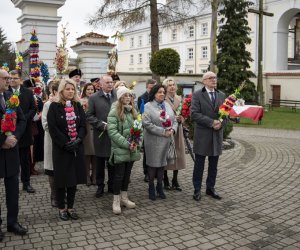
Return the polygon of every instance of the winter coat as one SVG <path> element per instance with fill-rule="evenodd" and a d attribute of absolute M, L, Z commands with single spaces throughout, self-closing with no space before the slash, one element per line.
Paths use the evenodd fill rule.
<path fill-rule="evenodd" d="M 64 147 L 65 144 L 70 141 L 68 133 L 68 128 L 66 118 L 66 114 L 64 109 L 64 105 L 61 103 L 52 102 L 49 108 L 47 116 L 48 126 L 50 135 L 52 140 L 53 154 L 53 159 L 54 179 L 56 188 L 72 187 L 78 184 L 86 184 L 86 171 L 84 163 L 84 150 L 83 143 L 81 143 L 76 151 L 76 155 L 74 152 L 68 152 Z M 76 117 L 76 128 L 78 133 L 77 137 L 83 140 L 86 134 L 85 119 L 85 115 L 82 107 L 80 103 L 74 103 L 74 110 Z"/>
<path fill-rule="evenodd" d="M 44 137 L 44 169 L 47 170 L 53 171 L 53 167 L 52 148 L 52 140 L 49 131 L 47 119 L 47 115 L 49 110 L 49 107 L 52 102 L 51 101 L 47 101 L 44 105 L 42 113 L 42 125 L 45 132 Z"/>
<path fill-rule="evenodd" d="M 222 123 L 222 128 L 218 130 L 212 129 L 213 120 L 218 120 L 218 116 L 219 106 L 224 102 L 225 98 L 225 94 L 221 91 L 215 90 L 216 96 L 215 105 L 213 105 L 208 93 L 207 92 L 205 86 L 203 88 L 193 93 L 191 107 L 191 117 L 194 123 L 194 138 L 193 149 L 194 153 L 199 155 L 206 156 L 216 156 L 221 155 L 222 151 L 223 133 L 223 129 L 226 124 L 226 118 Z"/>
<path fill-rule="evenodd" d="M 167 153 L 169 149 L 171 137 L 164 137 L 165 129 L 162 125 L 160 118 L 160 114 L 162 109 L 156 101 L 150 101 L 145 106 L 145 110 L 143 114 L 143 118 L 142 121 L 144 129 L 144 146 L 146 154 L 146 164 L 151 167 L 163 167 L 167 165 Z M 169 115 L 172 122 L 172 127 L 174 131 L 177 131 L 178 124 L 175 118 L 174 112 L 169 104 L 165 102 L 165 106 L 167 114 Z"/>
<path fill-rule="evenodd" d="M 32 120 L 34 116 L 36 113 L 35 102 L 34 97 L 32 91 L 22 86 L 20 86 L 19 94 L 20 106 L 22 110 L 27 123 L 25 131 L 22 136 L 18 142 L 19 148 L 30 147 L 28 146 L 33 145 L 32 126 Z M 13 89 L 9 88 L 9 92 L 13 93 Z"/>
<path fill-rule="evenodd" d="M 130 134 L 130 130 L 134 123 L 134 119 L 131 113 L 125 110 L 125 114 L 124 121 L 121 121 L 118 117 L 116 111 L 116 105 L 113 106 L 108 116 L 108 134 L 111 140 L 111 149 L 110 164 L 114 165 L 115 164 L 119 164 L 125 162 L 131 162 L 140 160 L 141 156 L 140 156 L 140 144 L 137 148 L 136 152 L 131 152 L 129 147 L 130 145 L 128 139 Z M 141 135 L 141 139 L 140 143 L 142 143 L 142 132 Z"/>
<path fill-rule="evenodd" d="M 18 174 L 20 168 L 19 149 L 18 142 L 15 147 L 7 149 L 3 149 L 2 146 L 5 142 L 7 137 L 5 134 L 0 132 L 0 178 L 9 177 L 11 177 Z M 19 141 L 23 134 L 26 128 L 26 120 L 23 113 L 21 108 L 19 106 L 16 110 L 17 116 L 16 129 L 14 133 L 13 133 L 16 137 L 18 141 Z M 3 93 L 5 101 L 7 101 L 12 93 L 8 92 Z M 0 117 L 1 117 L 5 114 L 5 110 L 0 106 Z M 1 118 L 0 120 L 0 128 L 1 126 L 2 120 Z M 5 184 L 0 184 L 3 185 Z"/>
<path fill-rule="evenodd" d="M 86 118 L 88 122 L 92 125 L 94 129 L 93 142 L 94 142 L 95 154 L 98 157 L 110 157 L 111 151 L 111 142 L 108 136 L 107 130 L 105 130 L 105 123 L 107 123 L 107 117 L 111 107 L 112 103 L 117 100 L 116 92 L 112 90 L 110 100 L 107 99 L 102 90 L 99 91 L 90 96 L 88 102 L 88 110 L 86 113 Z M 99 139 L 99 135 L 103 132 L 103 133 Z"/>
<path fill-rule="evenodd" d="M 186 166 L 185 147 L 183 131 L 183 127 L 182 123 L 178 123 L 177 133 L 175 134 L 174 139 L 175 137 L 175 142 L 176 154 L 177 156 L 174 164 L 168 164 L 165 168 L 165 170 L 180 170 L 185 168 Z M 176 117 L 176 112 L 182 100 L 180 96 L 176 95 L 175 94 L 174 101 L 173 103 L 170 98 L 166 97 L 166 102 L 169 103 L 172 108 L 173 112 Z"/>

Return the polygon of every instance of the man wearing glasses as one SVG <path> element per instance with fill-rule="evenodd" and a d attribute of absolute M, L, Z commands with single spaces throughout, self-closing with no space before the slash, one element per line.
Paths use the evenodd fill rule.
<path fill-rule="evenodd" d="M 19 235 L 25 235 L 28 231 L 18 223 L 18 215 L 19 209 L 18 205 L 19 197 L 19 183 L 18 179 L 20 162 L 19 159 L 19 153 L 18 142 L 25 130 L 26 122 L 21 108 L 17 108 L 17 120 L 15 133 L 14 131 L 12 135 L 7 135 L 4 133 L 0 132 L 0 179 L 4 178 L 4 182 L 6 195 L 7 217 L 7 232 L 13 232 Z M 6 111 L 6 102 L 12 93 L 7 92 L 9 86 L 10 76 L 4 69 L 0 69 L 0 117 L 2 118 Z M 2 232 L 1 227 L 2 222 L 1 215 L 1 203 L 0 206 L 0 243 L 3 239 L 4 235 Z M 0 119 L 0 126 L 2 122 L 2 119 Z M 1 186 L 3 183 L 1 180 Z"/>
<path fill-rule="evenodd" d="M 226 122 L 226 119 L 221 123 L 218 118 L 219 106 L 225 101 L 225 95 L 221 91 L 217 90 L 217 79 L 215 73 L 211 72 L 208 72 L 203 75 L 203 81 L 204 87 L 201 89 L 193 93 L 191 108 L 191 117 L 195 124 L 194 133 L 194 141 L 193 148 L 196 160 L 195 161 L 193 175 L 194 194 L 193 196 L 194 200 L 199 201 L 201 198 L 201 189 L 205 160 L 206 156 L 208 156 L 208 173 L 206 181 L 206 194 L 215 199 L 221 199 L 221 196 L 216 192 L 215 187 L 217 172 L 218 159 L 222 151 L 223 133 L 223 128 Z"/>
<path fill-rule="evenodd" d="M 107 117 L 111 107 L 112 103 L 117 100 L 116 92 L 113 89 L 113 80 L 111 76 L 107 75 L 103 75 L 100 79 L 100 83 L 101 89 L 95 93 L 89 98 L 88 103 L 88 110 L 86 114 L 88 122 L 93 126 L 94 130 L 94 146 L 97 159 L 96 174 L 96 182 L 98 187 L 95 196 L 98 198 L 102 196 L 104 192 L 105 168 L 106 164 L 108 169 L 108 192 L 113 193 L 113 166 L 110 166 L 108 162 L 111 152 L 111 142 L 107 132 Z"/>
<path fill-rule="evenodd" d="M 21 180 L 23 184 L 23 190 L 29 193 L 36 193 L 30 183 L 30 147 L 33 143 L 32 132 L 32 120 L 36 112 L 35 107 L 35 103 L 32 91 L 22 86 L 22 81 L 21 76 L 19 71 L 14 70 L 10 72 L 12 81 L 10 82 L 10 86 L 9 90 L 13 93 L 18 91 L 19 93 L 20 106 L 24 114 L 26 121 L 26 127 L 25 131 L 23 135 L 19 141 L 19 150 L 21 170 Z"/>

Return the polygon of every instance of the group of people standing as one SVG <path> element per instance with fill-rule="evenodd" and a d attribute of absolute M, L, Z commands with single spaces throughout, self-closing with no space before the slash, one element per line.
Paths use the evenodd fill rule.
<path fill-rule="evenodd" d="M 125 81 L 115 83 L 110 75 L 106 75 L 93 79 L 95 83 L 88 83 L 84 85 L 81 95 L 78 91 L 80 84 L 81 71 L 77 70 L 70 75 L 70 79 L 64 79 L 52 80 L 48 85 L 50 93 L 48 100 L 44 103 L 41 118 L 42 127 L 45 131 L 44 144 L 44 164 L 45 172 L 48 176 L 51 193 L 51 205 L 58 208 L 58 213 L 61 220 L 79 219 L 74 206 L 77 184 L 98 185 L 95 195 L 98 199 L 104 194 L 105 182 L 105 168 L 108 172 L 107 191 L 113 194 L 112 209 L 114 214 L 120 214 L 122 205 L 130 209 L 137 207 L 135 203 L 129 199 L 128 190 L 132 169 L 135 161 L 140 160 L 143 148 L 143 163 L 145 179 L 149 186 L 148 191 L 149 199 L 154 201 L 158 198 L 165 199 L 164 189 L 182 191 L 178 178 L 178 170 L 184 169 L 186 165 L 183 131 L 184 118 L 178 112 L 178 108 L 182 100 L 176 93 L 177 88 L 174 79 L 165 79 L 161 85 L 151 79 L 146 82 L 146 92 L 138 98 L 138 104 L 134 104 L 134 96 Z M 199 201 L 201 197 L 200 193 L 205 157 L 209 155 L 209 167 L 206 193 L 214 198 L 220 199 L 214 188 L 217 171 L 218 156 L 221 152 L 220 143 L 223 125 L 217 119 L 218 107 L 225 99 L 224 94 L 216 90 L 216 78 L 213 72 L 208 72 L 203 76 L 204 88 L 194 93 L 191 109 L 192 118 L 195 122 L 194 150 L 196 157 L 193 178 L 195 200 Z M 17 208 L 16 199 L 9 195 L 11 188 L 6 184 L 13 175 L 14 197 L 18 197 L 18 181 L 19 157 L 15 157 L 15 162 L 11 162 L 11 154 L 17 155 L 20 147 L 15 146 L 20 142 L 27 121 L 32 120 L 32 116 L 25 118 L 21 108 L 18 108 L 18 126 L 13 138 L 0 134 L 0 148 L 1 160 L 0 177 L 5 179 L 8 211 L 12 211 L 10 200 L 14 200 L 13 206 Z M 139 144 L 128 139 L 134 122 L 138 117 L 138 113 L 142 114 L 143 132 Z M 8 231 L 13 231 L 19 234 L 24 234 L 28 231 L 18 223 L 16 211 L 12 220 L 8 212 L 7 225 Z M 6 91 L 9 84 L 6 80 L 11 77 L 8 73 L 0 70 L 0 94 L 5 92 L 4 99 L 7 100 Z M 8 174 L 4 172 L 13 163 L 15 170 Z M 170 185 L 167 170 L 172 170 L 172 180 Z M 215 99 L 211 100 L 208 91 L 215 92 Z M 24 189 L 31 187 L 29 182 L 24 181 Z M 155 177 L 157 182 L 155 187 Z"/>

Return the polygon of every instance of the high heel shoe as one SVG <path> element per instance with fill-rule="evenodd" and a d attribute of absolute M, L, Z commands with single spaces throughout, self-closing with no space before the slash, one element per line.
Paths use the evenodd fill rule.
<path fill-rule="evenodd" d="M 175 190 L 180 191 L 181 193 L 182 189 L 177 181 L 172 180 L 172 189 Z"/>

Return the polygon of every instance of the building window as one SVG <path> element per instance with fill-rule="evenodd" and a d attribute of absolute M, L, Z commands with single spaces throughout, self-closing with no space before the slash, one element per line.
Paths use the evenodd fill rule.
<path fill-rule="evenodd" d="M 188 35 L 190 38 L 194 37 L 194 26 L 189 26 L 188 29 Z"/>
<path fill-rule="evenodd" d="M 134 37 L 131 37 L 130 40 L 130 48 L 133 48 L 134 46 Z"/>
<path fill-rule="evenodd" d="M 202 23 L 201 26 L 201 35 L 205 36 L 208 35 L 208 23 Z"/>
<path fill-rule="evenodd" d="M 208 57 L 208 47 L 207 46 L 203 46 L 202 48 L 201 46 L 201 58 L 203 59 L 207 59 Z"/>
<path fill-rule="evenodd" d="M 142 64 L 142 54 L 138 54 L 138 63 L 141 64 Z"/>
<path fill-rule="evenodd" d="M 151 44 L 151 34 L 149 34 L 148 37 L 148 44 Z"/>
<path fill-rule="evenodd" d="M 202 69 L 201 72 L 203 73 L 205 73 L 209 70 L 205 69 Z"/>
<path fill-rule="evenodd" d="M 194 49 L 192 48 L 188 48 L 188 59 L 193 59 L 194 57 Z"/>
<path fill-rule="evenodd" d="M 193 74 L 193 70 L 187 70 L 188 75 L 189 74 Z"/>
<path fill-rule="evenodd" d="M 141 47 L 142 47 L 142 36 L 139 36 L 138 39 L 138 46 Z"/>
<path fill-rule="evenodd" d="M 162 32 L 159 32 L 159 43 L 163 42 L 162 41 Z"/>
<path fill-rule="evenodd" d="M 131 65 L 134 64 L 134 55 L 130 55 L 130 63 Z"/>
<path fill-rule="evenodd" d="M 172 30 L 171 39 L 174 40 L 172 41 L 177 40 L 177 30 L 175 29 Z"/>
<path fill-rule="evenodd" d="M 149 52 L 148 55 L 148 63 L 150 63 L 151 59 L 151 52 Z"/>

